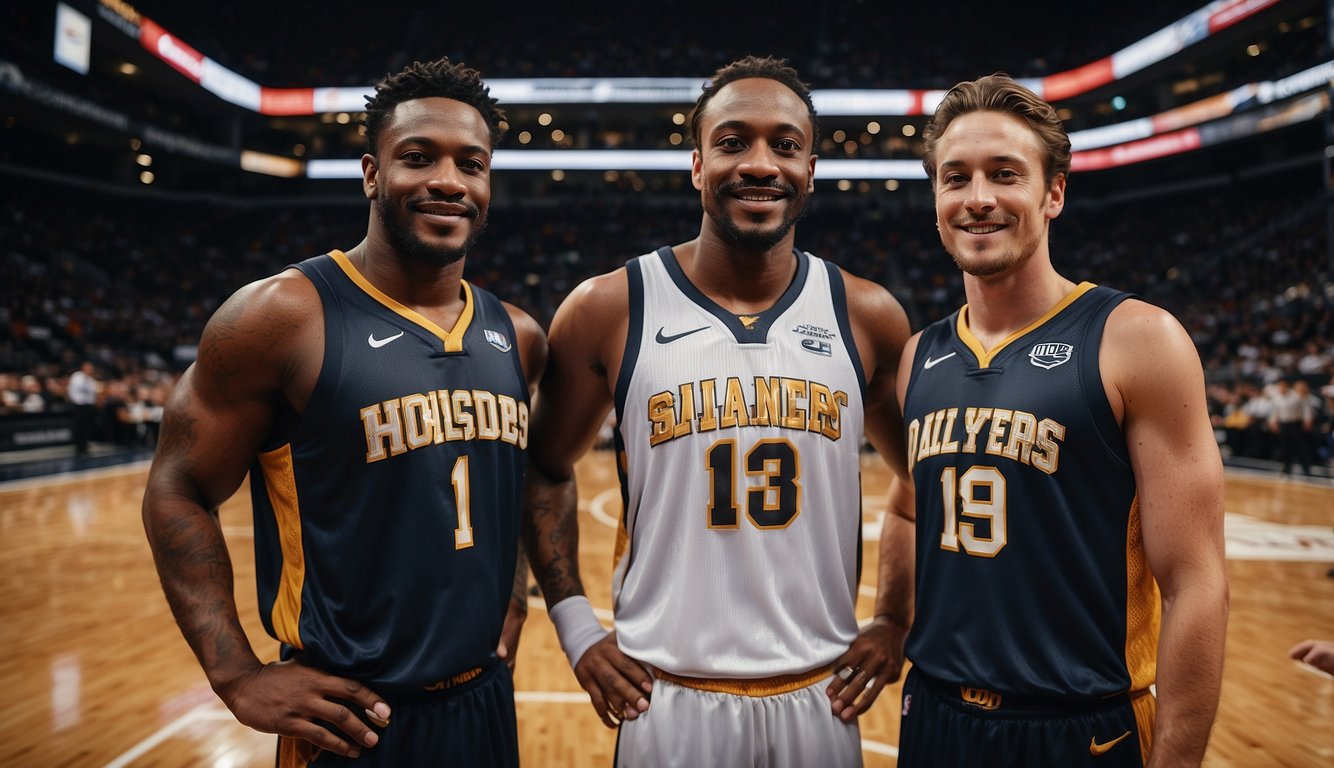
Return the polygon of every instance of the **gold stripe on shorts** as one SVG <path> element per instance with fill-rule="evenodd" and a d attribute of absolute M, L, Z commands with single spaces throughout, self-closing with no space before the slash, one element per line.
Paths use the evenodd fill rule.
<path fill-rule="evenodd" d="M 689 677 L 671 674 L 662 670 L 655 670 L 655 674 L 658 678 L 687 688 L 750 697 L 765 697 L 788 693 L 805 688 L 829 676 L 831 672 L 830 667 L 821 667 L 810 671 L 789 675 L 752 679 L 710 679 Z"/>

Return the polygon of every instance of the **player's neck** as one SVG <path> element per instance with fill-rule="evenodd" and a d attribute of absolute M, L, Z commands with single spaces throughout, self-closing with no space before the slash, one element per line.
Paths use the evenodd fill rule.
<path fill-rule="evenodd" d="M 986 350 L 990 350 L 1016 332 L 1027 327 L 1044 316 L 1075 288 L 1076 284 L 1057 273 L 1049 262 L 1033 259 L 1022 268 L 1005 274 L 982 277 L 965 274 L 964 281 L 967 300 L 967 322 L 969 329 Z"/>
<path fill-rule="evenodd" d="M 739 249 L 732 241 L 702 233 L 698 239 L 673 247 L 673 251 L 687 278 L 703 293 L 725 309 L 742 314 L 759 313 L 771 307 L 785 292 L 795 276 L 798 266 L 791 235 L 765 252 Z"/>
<path fill-rule="evenodd" d="M 377 290 L 396 301 L 422 314 L 446 329 L 451 328 L 463 308 L 464 302 L 461 281 L 466 259 L 461 259 L 445 266 L 439 266 L 406 257 L 389 248 L 379 247 L 369 238 L 345 252 L 353 267 Z"/>

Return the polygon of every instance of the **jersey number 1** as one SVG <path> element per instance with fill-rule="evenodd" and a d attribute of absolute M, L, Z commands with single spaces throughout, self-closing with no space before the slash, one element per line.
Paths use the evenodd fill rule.
<path fill-rule="evenodd" d="M 796 448 L 785 439 L 764 439 L 753 445 L 744 457 L 745 475 L 764 479 L 762 485 L 746 487 L 746 512 L 752 524 L 761 529 L 779 529 L 787 527 L 800 512 L 800 462 Z M 710 478 L 708 528 L 734 528 L 738 526 L 739 509 L 737 501 L 737 448 L 735 440 L 725 439 L 712 444 L 706 454 L 706 463 Z"/>
<path fill-rule="evenodd" d="M 474 543 L 470 511 L 470 494 L 468 464 L 468 456 L 464 455 L 457 459 L 451 473 L 451 480 L 454 492 L 458 525 L 454 533 L 456 551 L 472 547 Z"/>

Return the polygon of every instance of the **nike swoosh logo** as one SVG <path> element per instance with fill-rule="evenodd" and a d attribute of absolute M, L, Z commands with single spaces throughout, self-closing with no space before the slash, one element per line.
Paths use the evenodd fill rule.
<path fill-rule="evenodd" d="M 677 334 L 671 335 L 664 334 L 665 326 L 659 329 L 655 337 L 655 341 L 660 344 L 666 344 L 701 331 L 707 330 L 708 326 L 701 327 Z"/>
<path fill-rule="evenodd" d="M 923 370 L 928 370 L 947 359 L 953 357 L 958 353 L 952 352 L 939 358 L 934 359 L 928 358 L 923 365 Z"/>
<path fill-rule="evenodd" d="M 373 333 L 368 336 L 368 344 L 373 348 L 380 348 L 399 338 L 405 334 L 401 331 L 395 335 L 382 339 L 376 339 Z"/>
<path fill-rule="evenodd" d="M 1092 755 L 1097 756 L 1104 754 L 1110 750 L 1117 744 L 1132 735 L 1130 731 L 1126 731 L 1125 733 L 1113 740 L 1104 744 L 1099 744 L 1095 738 L 1091 738 L 1089 750 Z"/>

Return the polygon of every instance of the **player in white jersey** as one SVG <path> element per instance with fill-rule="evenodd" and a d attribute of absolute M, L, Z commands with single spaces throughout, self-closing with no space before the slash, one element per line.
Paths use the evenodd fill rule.
<path fill-rule="evenodd" d="M 909 331 L 904 311 L 886 290 L 795 248 L 794 226 L 813 187 L 818 128 L 808 89 L 784 61 L 746 57 L 718 71 L 697 102 L 692 117 L 692 178 L 705 208 L 699 238 L 638 257 L 622 268 L 585 282 L 564 302 L 550 328 L 551 360 L 534 408 L 525 506 L 530 557 L 570 663 L 605 725 L 619 726 L 618 765 L 860 765 L 858 717 L 898 675 L 907 617 L 882 611 L 860 632 L 854 612 L 860 564 L 860 450 L 864 434 L 900 477 L 906 475 L 900 415 L 892 392 L 898 358 Z M 608 634 L 596 623 L 578 575 L 575 464 L 594 442 L 607 410 L 614 405 L 624 508 L 613 579 L 615 631 Z"/>

